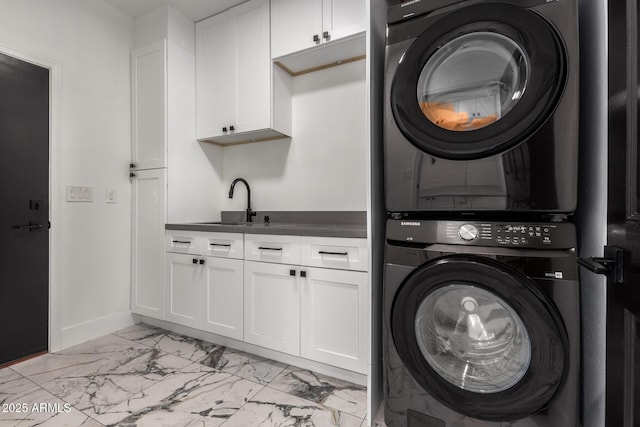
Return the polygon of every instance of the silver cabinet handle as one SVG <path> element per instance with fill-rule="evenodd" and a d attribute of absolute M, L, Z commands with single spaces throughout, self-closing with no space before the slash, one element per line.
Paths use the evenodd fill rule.
<path fill-rule="evenodd" d="M 284 248 L 280 248 L 264 247 L 261 246 L 257 248 L 260 250 L 267 250 L 278 251 L 282 251 L 283 249 Z"/>
<path fill-rule="evenodd" d="M 340 252 L 322 251 L 318 251 L 319 254 L 328 255 L 335 255 L 348 256 L 348 252 Z"/>

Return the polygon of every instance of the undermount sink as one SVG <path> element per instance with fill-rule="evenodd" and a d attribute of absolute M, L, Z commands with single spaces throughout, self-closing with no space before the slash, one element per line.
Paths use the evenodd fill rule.
<path fill-rule="evenodd" d="M 252 223 L 245 222 L 227 221 L 217 221 L 213 222 L 206 222 L 198 223 L 196 224 L 211 225 L 222 225 L 222 226 L 226 225 L 230 226 L 245 225 L 251 225 Z"/>

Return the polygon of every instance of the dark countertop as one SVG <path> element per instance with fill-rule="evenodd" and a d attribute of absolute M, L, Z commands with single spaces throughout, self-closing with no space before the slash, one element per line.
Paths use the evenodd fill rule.
<path fill-rule="evenodd" d="M 366 225 L 350 224 L 284 224 L 272 223 L 268 224 L 260 223 L 224 224 L 208 224 L 188 223 L 186 224 L 166 224 L 165 228 L 169 230 L 188 230 L 193 231 L 259 234 L 295 235 L 304 236 L 333 237 L 366 238 L 367 234 Z"/>
<path fill-rule="evenodd" d="M 260 234 L 294 235 L 303 236 L 362 238 L 367 238 L 366 213 L 355 212 L 265 212 L 260 214 L 254 222 L 248 223 L 243 221 L 244 212 L 222 212 L 222 222 L 216 223 L 180 223 L 166 224 L 165 229 L 170 230 L 187 230 L 192 231 Z M 269 215 L 271 223 L 264 223 L 264 215 Z"/>

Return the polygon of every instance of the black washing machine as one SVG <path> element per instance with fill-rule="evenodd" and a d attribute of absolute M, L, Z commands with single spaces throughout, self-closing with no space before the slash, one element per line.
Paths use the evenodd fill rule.
<path fill-rule="evenodd" d="M 385 420 L 387 427 L 579 427 L 579 371 L 580 323 L 578 271 L 575 252 L 575 231 L 573 225 L 566 223 L 548 224 L 540 223 L 389 220 L 387 227 L 385 258 L 383 341 Z"/>
<path fill-rule="evenodd" d="M 577 0 L 410 0 L 389 8 L 386 47 L 384 131 L 386 206 L 389 212 L 459 211 L 492 212 L 540 212 L 559 215 L 572 214 L 576 205 L 578 132 L 578 25 Z"/>

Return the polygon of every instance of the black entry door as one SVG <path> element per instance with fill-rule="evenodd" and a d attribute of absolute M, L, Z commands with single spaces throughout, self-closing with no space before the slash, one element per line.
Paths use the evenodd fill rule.
<path fill-rule="evenodd" d="M 608 280 L 607 295 L 607 319 L 606 426 L 628 427 L 640 425 L 640 179 L 638 171 L 638 129 L 639 115 L 638 100 L 639 78 L 638 31 L 639 13 L 635 0 L 609 2 L 609 85 L 608 186 L 608 245 L 624 249 L 624 262 L 623 275 L 616 280 Z"/>
<path fill-rule="evenodd" d="M 2 328 L 0 351 L 0 365 L 46 350 L 48 346 L 48 277 L 49 259 L 48 214 L 49 182 L 49 70 L 0 53 L 0 193 L 2 197 L 2 206 L 0 210 L 0 324 Z"/>

